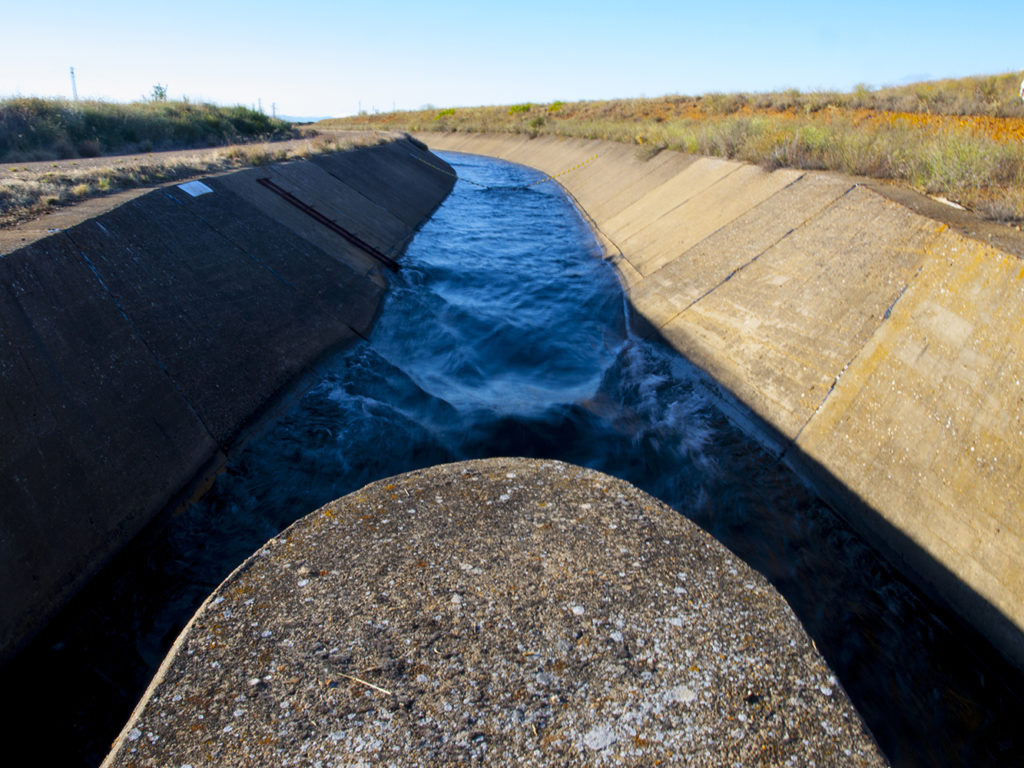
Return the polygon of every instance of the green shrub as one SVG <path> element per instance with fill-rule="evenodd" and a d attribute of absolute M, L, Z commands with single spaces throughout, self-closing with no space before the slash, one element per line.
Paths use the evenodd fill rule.
<path fill-rule="evenodd" d="M 175 149 L 289 137 L 293 132 L 290 124 L 243 106 L 227 107 L 160 100 L 121 104 L 95 101 L 71 102 L 62 99 L 13 98 L 0 101 L 0 160 L 43 160 L 130 152 L 142 149 Z"/>

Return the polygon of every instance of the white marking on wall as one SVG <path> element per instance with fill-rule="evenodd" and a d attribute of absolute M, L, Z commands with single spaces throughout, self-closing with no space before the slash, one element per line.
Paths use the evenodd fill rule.
<path fill-rule="evenodd" d="M 213 189 L 200 181 L 191 181 L 179 185 L 177 187 L 193 197 L 197 197 L 208 193 L 212 193 Z"/>

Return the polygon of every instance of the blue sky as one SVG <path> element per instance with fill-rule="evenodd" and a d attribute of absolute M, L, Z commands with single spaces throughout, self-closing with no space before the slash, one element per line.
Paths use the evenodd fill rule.
<path fill-rule="evenodd" d="M 130 102 L 150 93 L 154 84 L 167 84 L 169 97 L 256 106 L 290 116 L 331 116 L 378 110 L 580 100 L 733 91 L 852 89 L 857 83 L 879 86 L 946 77 L 1024 70 L 1024 2 L 917 2 L 863 0 L 842 5 L 818 2 L 758 3 L 723 0 L 716 2 L 518 0 L 511 2 L 364 0 L 355 3 L 312 0 L 230 2 L 182 0 L 164 4 L 117 0 L 56 0 L 42 4 L 6 0 L 0 14 L 0 96 L 70 96 L 73 65 L 80 97 Z"/>

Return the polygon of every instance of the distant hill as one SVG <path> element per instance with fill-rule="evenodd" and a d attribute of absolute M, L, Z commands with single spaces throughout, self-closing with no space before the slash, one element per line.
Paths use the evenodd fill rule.
<path fill-rule="evenodd" d="M 301 116 L 277 115 L 278 119 L 295 124 L 315 123 L 323 120 L 334 119 L 328 116 Z"/>

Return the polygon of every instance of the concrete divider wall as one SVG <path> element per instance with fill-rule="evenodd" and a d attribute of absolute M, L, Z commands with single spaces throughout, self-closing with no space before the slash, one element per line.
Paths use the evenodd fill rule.
<path fill-rule="evenodd" d="M 378 481 L 310 513 L 259 549 L 210 595 L 177 639 L 102 766 L 427 765 L 585 766 L 594 765 L 749 765 L 884 766 L 888 763 L 785 600 L 765 580 L 682 516 L 621 480 L 560 462 L 499 458 L 442 465 Z"/>
<path fill-rule="evenodd" d="M 1024 663 L 1024 260 L 959 234 L 843 176 L 783 170 L 770 173 L 740 163 L 663 151 L 645 162 L 627 145 L 571 139 L 431 133 L 419 136 L 433 148 L 497 156 L 555 175 L 592 221 L 607 253 L 616 262 L 634 308 L 673 346 L 706 371 L 749 410 L 749 422 L 853 524 L 928 591 L 951 606 L 1019 667 Z"/>
<path fill-rule="evenodd" d="M 205 179 L 212 192 L 194 198 L 174 185 L 154 190 L 110 211 L 0 257 L 0 657 L 9 656 L 156 515 L 201 488 L 250 426 L 324 354 L 368 331 L 386 286 L 380 263 L 256 182 L 266 176 L 384 253 L 395 256 L 454 184 L 443 162 L 409 140 L 397 142 Z"/>

